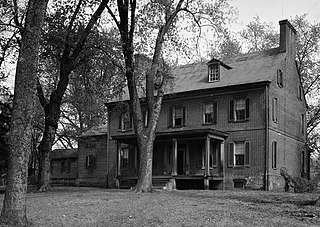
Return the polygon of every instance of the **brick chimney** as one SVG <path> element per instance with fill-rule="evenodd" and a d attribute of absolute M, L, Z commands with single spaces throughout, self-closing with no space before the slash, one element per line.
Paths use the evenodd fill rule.
<path fill-rule="evenodd" d="M 295 29 L 288 20 L 281 20 L 280 22 L 279 20 L 280 30 L 280 44 L 279 48 L 280 52 L 286 52 L 293 55 L 294 58 L 295 56 L 295 41 L 296 31 Z"/>

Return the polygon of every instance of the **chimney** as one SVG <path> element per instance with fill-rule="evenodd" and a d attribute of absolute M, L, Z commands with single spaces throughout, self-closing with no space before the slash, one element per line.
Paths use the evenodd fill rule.
<path fill-rule="evenodd" d="M 280 52 L 286 52 L 289 54 L 293 54 L 294 58 L 295 56 L 295 41 L 296 31 L 295 29 L 288 20 L 281 20 L 280 22 L 279 20 L 280 30 L 280 44 L 279 48 Z"/>

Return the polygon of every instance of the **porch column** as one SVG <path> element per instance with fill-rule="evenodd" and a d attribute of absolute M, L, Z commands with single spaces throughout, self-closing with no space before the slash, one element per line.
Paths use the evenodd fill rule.
<path fill-rule="evenodd" d="M 177 175 L 177 146 L 178 148 L 177 143 L 177 139 L 175 138 L 172 139 L 173 143 L 173 160 L 172 175 Z"/>
<path fill-rule="evenodd" d="M 221 141 L 220 146 L 220 159 L 221 161 L 220 166 L 220 170 L 223 176 L 222 189 L 225 190 L 225 171 L 226 167 L 225 158 L 224 145 L 224 141 L 225 140 Z"/>
<path fill-rule="evenodd" d="M 120 179 L 118 178 L 121 174 L 120 168 L 121 164 L 121 143 L 119 142 L 117 142 L 117 171 L 116 186 L 118 188 L 120 188 Z"/>
<path fill-rule="evenodd" d="M 210 174 L 210 137 L 207 137 L 205 143 L 205 172 L 204 177 L 205 175 L 204 184 L 204 189 L 207 190 L 209 189 L 209 181 L 208 177 Z"/>

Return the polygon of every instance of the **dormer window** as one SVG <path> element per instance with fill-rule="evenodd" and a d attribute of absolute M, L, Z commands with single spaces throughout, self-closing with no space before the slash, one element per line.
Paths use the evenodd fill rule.
<path fill-rule="evenodd" d="M 208 80 L 209 82 L 213 82 L 221 80 L 220 79 L 220 74 L 219 65 L 220 64 L 217 63 L 209 65 Z"/>
<path fill-rule="evenodd" d="M 219 66 L 223 66 L 225 69 L 229 70 L 232 69 L 231 67 L 218 60 L 213 58 L 213 59 L 208 62 L 208 82 L 215 82 L 220 81 L 221 67 Z"/>

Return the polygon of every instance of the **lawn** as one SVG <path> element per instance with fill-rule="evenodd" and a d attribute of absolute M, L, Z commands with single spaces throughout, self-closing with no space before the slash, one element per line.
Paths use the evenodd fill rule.
<path fill-rule="evenodd" d="M 29 221 L 35 226 L 320 226 L 320 207 L 311 204 L 318 198 L 320 194 L 303 194 L 256 191 L 205 191 L 201 190 L 175 191 L 157 191 L 153 193 L 137 194 L 124 190 L 117 190 L 90 188 L 55 187 L 53 192 L 45 193 L 28 193 L 28 204 L 27 213 Z M 3 198 L 3 193 L 0 197 L 0 206 L 2 206 Z"/>

